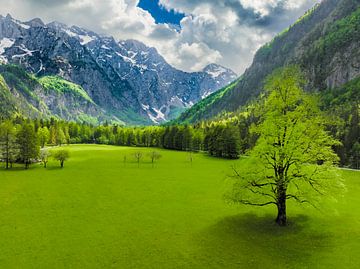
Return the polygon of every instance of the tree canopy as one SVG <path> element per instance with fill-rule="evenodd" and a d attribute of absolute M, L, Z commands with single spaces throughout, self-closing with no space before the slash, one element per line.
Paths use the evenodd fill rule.
<path fill-rule="evenodd" d="M 275 205 L 279 211 L 276 221 L 279 225 L 286 225 L 286 201 L 292 199 L 300 203 L 308 203 L 315 206 L 319 196 L 326 196 L 339 191 L 343 186 L 337 174 L 336 167 L 338 157 L 333 150 L 333 146 L 340 144 L 325 131 L 325 120 L 318 107 L 315 99 L 303 91 L 304 80 L 300 70 L 294 66 L 276 70 L 265 82 L 266 96 L 262 103 L 262 115 L 260 123 L 253 127 L 251 131 L 259 136 L 255 147 L 251 150 L 249 158 L 244 166 L 238 169 L 234 168 L 234 183 L 230 192 L 226 194 L 226 198 L 233 202 L 249 205 L 258 206 Z"/>

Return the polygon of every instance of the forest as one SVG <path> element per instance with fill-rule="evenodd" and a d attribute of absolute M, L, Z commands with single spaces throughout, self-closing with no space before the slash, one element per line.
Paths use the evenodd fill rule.
<path fill-rule="evenodd" d="M 6 162 L 27 162 L 25 156 L 20 155 L 22 144 L 29 144 L 36 148 L 30 157 L 31 161 L 38 161 L 39 149 L 48 146 L 54 146 L 66 144 L 100 144 L 135 147 L 154 147 L 184 151 L 206 151 L 210 156 L 232 159 L 237 159 L 255 146 L 258 136 L 250 130 L 260 123 L 262 119 L 262 102 L 266 95 L 236 112 L 223 114 L 212 120 L 191 124 L 170 123 L 160 126 L 126 127 L 107 123 L 100 125 L 94 125 L 87 123 L 69 122 L 55 118 L 45 119 L 28 119 L 18 116 L 1 120 L 0 131 L 0 144 L 2 160 Z M 345 167 L 360 168 L 360 143 L 359 139 L 360 127 L 357 91 L 359 87 L 360 79 L 349 83 L 340 89 L 333 89 L 319 95 L 313 94 L 326 117 L 324 124 L 328 132 L 335 138 L 342 143 L 333 147 L 340 158 L 340 165 Z"/>

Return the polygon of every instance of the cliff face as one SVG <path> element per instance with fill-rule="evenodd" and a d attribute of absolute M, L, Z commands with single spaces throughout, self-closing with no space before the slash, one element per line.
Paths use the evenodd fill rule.
<path fill-rule="evenodd" d="M 264 79 L 277 68 L 290 64 L 298 64 L 306 74 L 308 81 L 308 90 L 323 90 L 339 86 L 359 76 L 360 72 L 360 3 L 356 0 L 325 0 L 309 11 L 293 25 L 280 34 L 272 41 L 258 50 L 251 65 L 245 72 L 234 86 L 222 90 L 221 98 L 215 94 L 196 105 L 180 117 L 178 121 L 192 122 L 213 117 L 222 112 L 229 112 L 234 111 L 252 99 L 257 97 L 262 89 Z"/>

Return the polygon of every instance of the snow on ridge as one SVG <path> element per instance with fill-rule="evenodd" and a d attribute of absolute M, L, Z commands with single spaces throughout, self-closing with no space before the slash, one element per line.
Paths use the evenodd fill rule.
<path fill-rule="evenodd" d="M 141 54 L 141 56 L 146 57 L 150 54 L 149 53 L 148 51 L 142 51 Z"/>
<path fill-rule="evenodd" d="M 131 53 L 131 57 L 132 59 L 136 57 L 138 53 L 137 53 L 133 51 L 128 51 L 129 56 Z"/>
<path fill-rule="evenodd" d="M 23 54 L 13 55 L 12 58 L 18 58 L 23 57 L 29 55 L 27 56 L 32 56 L 32 53 L 36 51 L 37 50 L 34 50 L 32 51 L 27 48 L 22 44 L 22 45 L 17 48 L 21 49 L 24 53 Z"/>
<path fill-rule="evenodd" d="M 21 22 L 17 20 L 13 19 L 12 20 L 12 21 L 21 27 L 25 29 L 29 29 L 31 27 L 28 25 L 24 24 Z"/>
<path fill-rule="evenodd" d="M 78 37 L 78 35 L 70 30 L 68 29 L 63 30 L 71 37 Z"/>
<path fill-rule="evenodd" d="M 142 107 L 144 111 L 146 111 L 149 118 L 153 123 L 158 124 L 161 122 L 166 121 L 165 114 L 160 111 L 165 107 L 163 105 L 160 109 L 154 108 L 150 108 L 150 106 L 149 105 L 141 104 Z M 153 115 L 154 113 L 152 112 L 154 112 L 157 114 Z"/>
<path fill-rule="evenodd" d="M 202 94 L 201 98 L 204 99 L 210 95 L 211 93 L 212 95 L 212 91 L 210 89 L 206 91 Z"/>
<path fill-rule="evenodd" d="M 167 121 L 166 120 L 164 113 L 161 112 L 161 109 L 152 108 L 152 110 L 153 110 L 157 113 L 156 117 L 156 121 L 157 120 Z"/>
<path fill-rule="evenodd" d="M 81 41 L 81 43 L 80 41 L 81 45 L 85 45 L 90 42 L 96 39 L 96 38 L 93 37 L 88 35 L 79 35 L 79 37 Z"/>
<path fill-rule="evenodd" d="M 116 53 L 118 56 L 123 58 L 124 60 L 125 61 L 133 64 L 134 66 L 136 63 L 137 62 L 133 59 L 123 55 L 117 52 Z"/>
<path fill-rule="evenodd" d="M 213 77 L 214 78 L 220 77 L 219 76 L 227 71 L 226 69 L 220 66 L 216 67 L 215 69 L 206 71 L 206 73 Z"/>
<path fill-rule="evenodd" d="M 7 38 L 4 38 L 0 40 L 0 55 L 4 53 L 6 48 L 8 48 L 12 46 L 15 42 L 15 40 Z"/>
<path fill-rule="evenodd" d="M 69 35 L 71 37 L 75 37 L 79 39 L 81 44 L 81 45 L 85 45 L 90 42 L 96 39 L 96 37 L 87 35 L 80 35 L 76 33 L 69 29 L 63 29 L 63 31 Z"/>
<path fill-rule="evenodd" d="M 110 48 L 105 45 L 102 45 L 101 48 L 106 50 L 110 50 Z"/>
<path fill-rule="evenodd" d="M 142 108 L 146 111 L 150 109 L 150 106 L 148 105 L 141 104 Z"/>

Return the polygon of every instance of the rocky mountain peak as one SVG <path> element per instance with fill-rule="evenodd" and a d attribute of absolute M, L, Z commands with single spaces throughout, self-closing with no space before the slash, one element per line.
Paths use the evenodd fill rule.
<path fill-rule="evenodd" d="M 172 119 L 184 110 L 208 95 L 226 85 L 236 78 L 236 74 L 231 70 L 215 64 L 207 66 L 203 72 L 187 73 L 173 67 L 154 49 L 137 40 L 125 40 L 117 42 L 112 36 L 107 37 L 77 26 L 71 26 L 58 22 L 54 22 L 44 25 L 40 19 L 34 19 L 26 23 L 10 18 L 2 18 L 0 22 L 0 57 L 3 62 L 20 65 L 28 71 L 38 76 L 59 76 L 79 85 L 84 89 L 92 100 L 104 111 L 125 122 L 132 124 L 157 124 Z"/>

